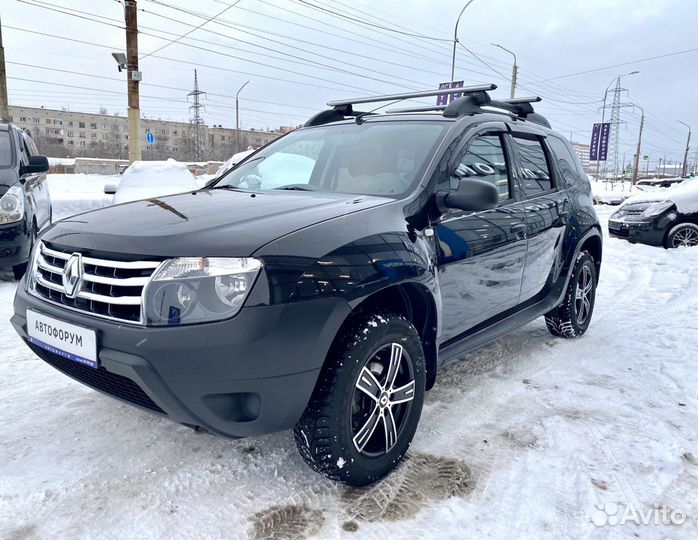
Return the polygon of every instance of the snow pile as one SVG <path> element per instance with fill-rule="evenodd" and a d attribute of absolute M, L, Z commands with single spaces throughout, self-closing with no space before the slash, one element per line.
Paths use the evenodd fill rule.
<path fill-rule="evenodd" d="M 47 178 L 53 209 L 53 218 L 54 222 L 76 214 L 111 205 L 113 196 L 104 194 L 104 186 L 108 184 L 118 185 L 121 177 L 116 176 L 89 174 L 48 174 Z"/>
<path fill-rule="evenodd" d="M 218 169 L 215 174 L 215 176 L 219 176 L 236 165 L 238 163 L 251 154 L 256 150 L 247 150 L 245 151 L 236 153 L 230 158 L 223 163 Z"/>
<path fill-rule="evenodd" d="M 669 201 L 675 204 L 679 212 L 684 213 L 693 213 L 698 212 L 698 179 L 689 179 L 675 186 L 658 191 L 649 192 L 636 195 L 626 200 L 624 205 L 642 202 L 658 202 Z"/>
<path fill-rule="evenodd" d="M 199 189 L 199 186 L 185 164 L 172 159 L 165 161 L 137 161 L 131 164 L 124 172 L 117 192 L 113 199 L 115 204 L 185 192 Z"/>
<path fill-rule="evenodd" d="M 290 432 L 236 441 L 202 434 L 134 408 L 86 388 L 37 359 L 9 326 L 15 285 L 7 271 L 0 279 L 0 412 L 2 419 L 0 474 L 0 538 L 170 538 L 240 538 L 391 539 L 496 538 L 687 539 L 698 535 L 698 447 L 697 443 L 698 331 L 698 248 L 660 249 L 605 237 L 602 269 L 593 319 L 586 335 L 573 341 L 550 337 L 541 318 L 440 370 L 434 389 L 427 393 L 421 421 L 406 460 L 398 470 L 372 488 L 350 489 L 334 484 L 311 471 L 299 457 Z M 594 524 L 591 517 L 610 504 L 619 506 L 618 519 L 628 507 L 651 516 L 655 506 L 682 512 L 688 517 L 683 524 Z M 598 209 L 605 235 L 611 207 Z"/>

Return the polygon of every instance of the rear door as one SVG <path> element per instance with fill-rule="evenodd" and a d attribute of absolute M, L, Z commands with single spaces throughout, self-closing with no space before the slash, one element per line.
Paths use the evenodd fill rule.
<path fill-rule="evenodd" d="M 545 141 L 545 133 L 532 126 L 524 126 L 513 124 L 511 133 L 508 137 L 516 157 L 516 169 L 515 173 L 521 189 L 527 229 L 528 247 L 522 281 L 519 302 L 523 303 L 539 295 L 543 296 L 559 274 L 562 264 L 562 244 L 570 209 L 564 184 L 556 181 L 553 163 L 553 157 Z"/>
<path fill-rule="evenodd" d="M 442 343 L 455 338 L 486 320 L 515 306 L 519 296 L 526 252 L 526 231 L 525 216 L 522 203 L 517 202 L 511 160 L 504 143 L 506 128 L 504 123 L 496 123 L 477 132 L 457 154 L 453 170 L 458 174 L 450 176 L 450 185 L 438 187 L 444 190 L 456 190 L 460 181 L 476 178 L 490 181 L 496 185 L 500 193 L 500 203 L 495 209 L 479 212 L 467 212 L 451 209 L 440 217 L 434 228 L 437 244 L 437 258 L 443 310 Z"/>

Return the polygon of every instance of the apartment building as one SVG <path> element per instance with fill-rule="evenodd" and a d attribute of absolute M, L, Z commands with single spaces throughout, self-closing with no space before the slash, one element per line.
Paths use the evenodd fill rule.
<path fill-rule="evenodd" d="M 581 143 L 572 142 L 571 144 L 585 171 L 589 171 L 591 166 L 590 159 L 590 145 Z"/>
<path fill-rule="evenodd" d="M 87 113 L 32 107 L 9 106 L 11 120 L 14 124 L 30 132 L 41 152 L 53 157 L 95 157 L 117 159 L 127 158 L 129 138 L 127 117 L 116 115 Z M 185 161 L 195 160 L 197 146 L 201 148 L 201 160 L 225 160 L 235 152 L 236 130 L 218 125 L 211 127 L 199 125 L 198 146 L 196 127 L 190 123 L 143 118 L 141 122 L 141 143 L 143 159 L 165 159 L 171 157 Z M 281 128 L 276 131 L 240 130 L 240 148 L 259 147 L 271 141 L 290 128 Z M 152 144 L 148 142 L 148 133 L 153 133 Z"/>

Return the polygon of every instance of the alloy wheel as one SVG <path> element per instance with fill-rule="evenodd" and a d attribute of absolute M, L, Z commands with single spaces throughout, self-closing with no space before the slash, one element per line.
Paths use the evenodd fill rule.
<path fill-rule="evenodd" d="M 411 359 L 403 346 L 397 343 L 389 343 L 378 349 L 366 362 L 358 376 L 352 398 L 351 417 L 352 440 L 357 451 L 366 457 L 377 457 L 387 454 L 395 445 L 408 418 L 415 391 L 415 381 Z"/>
<path fill-rule="evenodd" d="M 593 283 L 592 272 L 588 265 L 584 265 L 577 279 L 577 284 L 575 296 L 575 305 L 578 325 L 583 325 L 587 319 L 591 311 L 591 306 Z"/>
<path fill-rule="evenodd" d="M 676 231 L 673 236 L 672 241 L 672 247 L 687 246 L 694 246 L 698 245 L 698 231 L 697 231 L 691 227 L 685 227 Z"/>

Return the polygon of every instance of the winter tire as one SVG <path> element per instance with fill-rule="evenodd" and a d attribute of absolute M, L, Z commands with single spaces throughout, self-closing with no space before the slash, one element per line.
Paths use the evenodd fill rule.
<path fill-rule="evenodd" d="M 580 336 L 587 330 L 593 313 L 597 280 L 596 269 L 592 256 L 586 251 L 581 251 L 577 257 L 572 275 L 562 303 L 546 314 L 545 319 L 548 330 L 555 336 L 566 338 L 572 338 Z"/>
<path fill-rule="evenodd" d="M 329 355 L 308 406 L 294 429 L 296 444 L 303 459 L 316 471 L 330 478 L 355 486 L 371 484 L 388 474 L 398 463 L 407 450 L 415 433 L 422 409 L 425 389 L 425 361 L 420 337 L 410 322 L 399 314 L 371 314 L 357 317 L 338 338 Z"/>
<path fill-rule="evenodd" d="M 694 246 L 698 245 L 698 225 L 690 223 L 683 223 L 673 227 L 668 234 L 665 243 L 665 248 L 674 248 L 682 246 Z"/>

